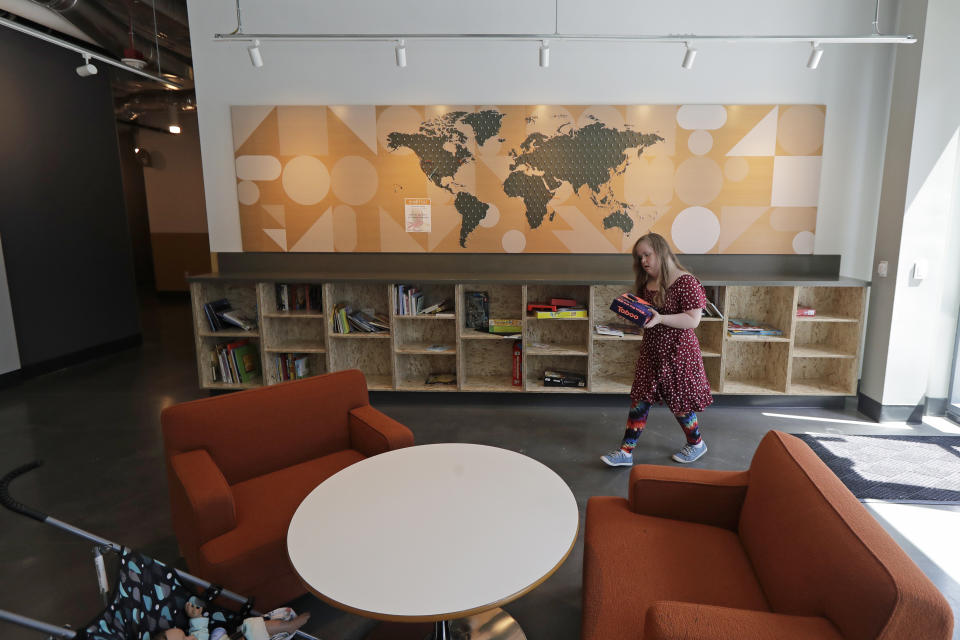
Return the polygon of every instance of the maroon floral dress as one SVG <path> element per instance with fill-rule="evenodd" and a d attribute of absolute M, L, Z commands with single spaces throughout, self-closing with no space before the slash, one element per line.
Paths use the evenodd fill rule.
<path fill-rule="evenodd" d="M 698 339 L 693 329 L 680 329 L 659 324 L 644 331 L 640 355 L 636 363 L 635 376 L 631 391 L 631 398 L 634 404 L 641 400 L 653 404 L 659 402 L 665 403 L 673 414 L 686 414 L 692 411 L 701 411 L 713 402 L 704 367 Z M 704 308 L 706 300 L 705 292 L 700 282 L 693 275 L 683 274 L 667 290 L 664 304 L 655 307 L 660 314 L 677 314 L 688 310 Z M 651 302 L 656 298 L 656 291 L 649 290 L 638 295 Z"/>

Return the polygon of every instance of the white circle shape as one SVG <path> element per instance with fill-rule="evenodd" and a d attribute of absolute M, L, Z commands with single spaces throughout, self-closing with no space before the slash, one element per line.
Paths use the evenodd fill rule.
<path fill-rule="evenodd" d="M 238 179 L 243 180 L 250 180 L 271 181 L 280 177 L 282 168 L 280 162 L 276 157 L 265 155 L 243 155 L 237 157 L 235 161 L 236 173 Z"/>
<path fill-rule="evenodd" d="M 793 250 L 798 254 L 812 254 L 814 250 L 814 243 L 815 235 L 809 231 L 801 231 L 794 236 L 792 243 Z"/>
<path fill-rule="evenodd" d="M 486 228 L 493 228 L 500 220 L 500 213 L 498 208 L 496 205 L 491 203 L 488 207 L 485 217 L 479 222 L 479 225 Z"/>
<path fill-rule="evenodd" d="M 260 199 L 260 192 L 258 186 L 253 182 L 244 180 L 238 183 L 237 187 L 238 199 L 241 204 L 248 205 L 253 205 Z"/>
<path fill-rule="evenodd" d="M 709 152 L 713 146 L 713 136 L 708 132 L 704 130 L 696 130 L 691 133 L 688 139 L 688 147 L 690 151 L 696 155 L 703 155 Z"/>
<path fill-rule="evenodd" d="M 507 253 L 520 253 L 525 249 L 526 241 L 525 235 L 520 230 L 509 230 L 503 236 L 501 242 L 502 246 Z"/>
<path fill-rule="evenodd" d="M 287 195 L 298 204 L 307 205 L 317 204 L 325 198 L 329 190 L 330 184 L 330 175 L 325 165 L 318 158 L 303 155 L 295 157 L 286 164 L 282 177 L 283 188 Z"/>
<path fill-rule="evenodd" d="M 681 128 L 689 130 L 703 129 L 710 130 L 718 129 L 726 123 L 727 117 L 727 113 L 726 108 L 722 105 L 683 105 L 677 111 L 677 123 Z"/>
<path fill-rule="evenodd" d="M 720 231 L 720 223 L 715 213 L 707 208 L 699 206 L 685 208 L 675 219 L 671 228 L 671 237 L 678 249 L 684 253 L 705 253 L 714 247 L 719 239 Z"/>
<path fill-rule="evenodd" d="M 352 205 L 359 205 L 370 201 L 376 193 L 378 186 L 378 176 L 376 168 L 365 158 L 358 156 L 345 156 L 336 162 L 331 173 L 331 187 L 335 195 L 343 202 Z"/>

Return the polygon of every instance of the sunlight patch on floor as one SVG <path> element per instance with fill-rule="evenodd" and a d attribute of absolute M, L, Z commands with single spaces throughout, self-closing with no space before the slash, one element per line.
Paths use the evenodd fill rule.
<path fill-rule="evenodd" d="M 866 508 L 887 523 L 935 564 L 955 582 L 960 583 L 960 555 L 956 551 L 956 537 L 960 527 L 960 510 L 926 505 L 900 504 L 876 502 L 864 503 Z"/>

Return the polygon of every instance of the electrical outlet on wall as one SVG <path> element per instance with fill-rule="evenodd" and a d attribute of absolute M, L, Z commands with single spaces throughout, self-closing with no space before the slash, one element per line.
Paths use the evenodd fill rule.
<path fill-rule="evenodd" d="M 887 277 L 888 273 L 888 261 L 884 260 L 878 263 L 877 268 L 877 275 L 881 277 Z"/>

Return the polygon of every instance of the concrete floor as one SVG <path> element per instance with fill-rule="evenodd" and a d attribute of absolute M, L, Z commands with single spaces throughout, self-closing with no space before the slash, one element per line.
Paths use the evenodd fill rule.
<path fill-rule="evenodd" d="M 0 474 L 25 462 L 43 458 L 45 466 L 13 484 L 14 498 L 61 520 L 182 567 L 170 524 L 159 422 L 162 407 L 207 395 L 198 389 L 189 311 L 187 301 L 146 299 L 143 312 L 144 346 L 57 372 L 0 391 Z M 622 433 L 627 397 L 590 397 L 393 394 L 382 392 L 372 395 L 373 405 L 412 428 L 418 444 L 455 441 L 494 445 L 522 452 L 553 468 L 572 488 L 582 512 L 590 495 L 625 495 L 628 470 L 606 468 L 597 457 L 617 444 Z M 60 531 L 4 510 L 0 514 L 0 608 L 55 624 L 83 625 L 100 610 L 89 544 Z M 941 419 L 917 426 L 872 424 L 848 404 L 843 410 L 712 408 L 702 414 L 701 427 L 711 450 L 696 466 L 715 469 L 746 469 L 759 440 L 767 431 L 939 435 L 957 428 Z M 960 610 L 960 569 L 954 554 L 960 506 L 869 505 L 872 512 L 951 601 L 955 617 Z M 582 530 L 581 537 L 565 564 L 539 588 L 505 607 L 521 624 L 530 640 L 572 640 L 579 637 Z M 373 626 L 369 621 L 331 608 L 306 595 L 291 604 L 299 610 L 310 610 L 314 617 L 305 629 L 327 640 L 360 638 Z M 635 456 L 638 463 L 673 464 L 668 457 L 684 442 L 678 425 L 663 408 L 654 408 Z M 0 638 L 35 639 L 44 635 L 0 623 Z M 470 523 L 450 522 L 451 535 Z"/>

